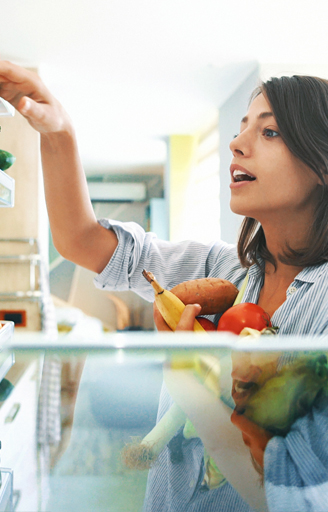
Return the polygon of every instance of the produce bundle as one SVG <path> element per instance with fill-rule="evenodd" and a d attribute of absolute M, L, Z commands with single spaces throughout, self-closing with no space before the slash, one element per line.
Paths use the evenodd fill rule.
<path fill-rule="evenodd" d="M 202 332 L 206 330 L 215 330 L 234 333 L 239 335 L 243 329 L 251 328 L 261 332 L 270 333 L 270 329 L 277 330 L 271 323 L 269 315 L 258 305 L 251 303 L 240 303 L 241 295 L 235 285 L 227 280 L 219 278 L 205 278 L 192 280 L 180 283 L 169 291 L 162 287 L 151 272 L 143 270 L 143 275 L 152 286 L 155 293 L 155 303 L 163 318 L 172 331 L 175 331 L 185 306 L 189 304 L 199 304 L 201 308 L 200 315 L 195 321 L 193 331 Z M 222 314 L 217 327 L 202 316 Z M 246 330 L 244 334 L 252 334 Z"/>
<path fill-rule="evenodd" d="M 275 435 L 286 435 L 297 418 L 305 415 L 311 410 L 317 398 L 321 396 L 328 396 L 328 369 L 327 358 L 325 354 L 301 357 L 277 373 L 275 358 L 273 371 L 272 361 L 266 365 L 264 356 L 263 373 L 258 385 L 243 406 L 243 410 L 238 411 L 254 423 Z M 210 315 L 222 313 L 217 329 L 219 331 L 229 331 L 239 335 L 255 337 L 276 334 L 278 329 L 272 326 L 270 318 L 264 310 L 255 304 L 243 303 L 236 304 L 240 298 L 237 288 L 229 281 L 213 278 L 199 279 L 182 283 L 169 291 L 164 289 L 156 280 L 153 274 L 144 270 L 143 275 L 154 288 L 156 305 L 171 330 L 175 330 L 186 305 L 196 303 L 201 305 L 201 314 Z M 164 448 L 172 443 L 171 439 L 180 431 L 179 438 L 186 439 L 198 436 L 193 426 L 179 406 L 175 402 L 150 433 L 142 441 L 138 440 L 126 446 L 122 453 L 124 464 L 133 469 L 148 469 L 153 465 Z M 173 357 L 169 364 L 172 370 L 190 370 L 202 385 L 220 398 L 220 377 L 223 361 L 211 354 L 198 354 L 191 357 Z M 210 488 L 219 487 L 225 479 L 209 455 L 205 451 L 204 458 L 207 470 L 208 484 Z M 200 323 L 201 317 L 194 323 L 194 331 L 201 332 L 205 330 Z"/>
<path fill-rule="evenodd" d="M 181 283 L 170 290 L 164 289 L 157 281 L 152 273 L 144 270 L 143 275 L 152 286 L 155 293 L 155 302 L 161 314 L 171 330 L 175 330 L 186 305 L 196 303 L 201 305 L 201 315 L 212 315 L 229 311 L 238 295 L 238 290 L 233 284 L 226 280 L 217 278 L 210 278 L 198 279 Z M 122 453 L 122 458 L 125 465 L 132 469 L 149 469 L 156 461 L 159 455 L 167 445 L 172 446 L 172 440 L 179 429 L 183 428 L 183 438 L 188 439 L 198 436 L 193 426 L 179 406 L 175 402 L 154 428 L 143 440 L 135 439 L 131 444 L 127 444 Z M 198 354 L 191 358 L 174 357 L 170 362 L 171 369 L 190 369 L 197 379 L 219 399 L 220 391 L 219 381 L 221 369 L 220 362 L 218 358 L 209 354 Z M 208 478 L 208 483 L 211 488 L 221 485 L 224 478 L 209 455 L 205 453 L 204 455 Z M 212 322 L 203 323 L 203 317 L 199 317 L 194 324 L 194 332 L 204 332 Z M 267 327 L 267 323 L 261 327 Z M 251 332 L 245 332 L 248 336 Z"/>
<path fill-rule="evenodd" d="M 152 273 L 143 269 L 143 275 L 152 286 L 155 293 L 155 302 L 162 316 L 170 328 L 175 331 L 184 309 L 186 305 L 198 303 L 202 307 L 200 315 L 212 315 L 223 312 L 231 307 L 238 294 L 238 290 L 233 284 L 226 280 L 218 278 L 206 278 L 193 280 L 181 283 L 170 290 L 164 289 L 157 281 Z M 205 330 L 196 318 L 194 325 L 194 331 L 201 332 Z"/>

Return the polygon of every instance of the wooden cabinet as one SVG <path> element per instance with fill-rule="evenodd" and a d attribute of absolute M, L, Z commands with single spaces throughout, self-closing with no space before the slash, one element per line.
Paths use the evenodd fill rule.
<path fill-rule="evenodd" d="M 15 182 L 15 204 L 13 208 L 0 208 L 0 237 L 1 243 L 0 258 L 1 278 L 0 283 L 0 320 L 6 319 L 1 314 L 7 311 L 26 310 L 29 303 L 36 306 L 32 314 L 38 319 L 33 330 L 40 329 L 40 303 L 35 301 L 21 302 L 15 297 L 10 297 L 11 292 L 37 286 L 32 283 L 40 280 L 34 264 L 34 252 L 30 246 L 40 239 L 47 245 L 47 224 L 42 190 L 39 151 L 39 136 L 18 112 L 12 117 L 1 118 L 0 148 L 12 153 L 16 158 L 16 162 L 4 174 L 0 182 L 1 186 Z M 1 467 L 9 470 L 1 472 L 2 483 L 1 488 L 0 512 L 12 509 L 8 495 L 14 495 L 14 511 L 21 512 L 38 509 L 37 418 L 37 413 L 40 378 L 40 362 L 38 358 L 32 359 L 23 358 L 15 363 L 8 371 L 8 357 L 1 353 L 2 344 L 0 339 L 0 360 L 2 372 L 1 379 L 5 376 L 14 387 L 10 394 L 0 405 Z M 10 206 L 4 199 L 3 206 Z M 5 331 L 3 327 L 3 332 L 0 338 L 4 337 Z"/>
<path fill-rule="evenodd" d="M 13 470 L 14 480 L 13 490 L 16 503 L 15 512 L 24 512 L 38 509 L 37 454 L 37 442 L 36 435 L 38 394 L 39 388 L 39 360 L 36 359 L 32 361 L 16 362 L 6 376 L 15 386 L 9 397 L 3 402 L 0 408 L 1 458 L 1 466 Z"/>
<path fill-rule="evenodd" d="M 23 116 L 16 112 L 14 117 L 10 117 L 0 118 L 1 131 L 0 136 L 0 148 L 13 154 L 16 158 L 15 163 L 7 170 L 7 174 L 15 180 L 15 204 L 14 208 L 1 209 L 0 238 L 39 238 L 40 232 L 40 226 L 42 211 L 41 207 L 42 195 L 42 191 L 39 143 L 39 135 L 28 123 Z"/>
<path fill-rule="evenodd" d="M 0 271 L 1 275 L 0 284 L 0 319 L 14 320 L 18 327 L 33 331 L 41 329 L 41 287 L 39 271 L 40 255 L 46 268 L 48 260 L 48 220 L 45 203 L 43 188 L 41 167 L 39 134 L 32 128 L 23 116 L 16 111 L 14 117 L 0 117 L 1 130 L 0 135 L 0 148 L 9 152 L 17 158 L 14 164 L 6 171 L 6 175 L 15 180 L 15 203 L 13 208 L 0 208 Z M 18 322 L 13 318 L 26 318 L 26 321 Z M 31 270 L 35 276 L 34 283 L 32 283 Z"/>

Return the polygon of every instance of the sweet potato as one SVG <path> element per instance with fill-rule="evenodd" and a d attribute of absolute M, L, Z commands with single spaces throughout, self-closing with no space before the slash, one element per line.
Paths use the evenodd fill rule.
<path fill-rule="evenodd" d="M 238 293 L 237 287 L 227 280 L 218 278 L 203 278 L 183 282 L 173 287 L 170 291 L 176 295 L 185 305 L 197 303 L 201 305 L 202 309 L 199 315 L 210 315 L 223 312 L 233 305 L 233 303 Z"/>

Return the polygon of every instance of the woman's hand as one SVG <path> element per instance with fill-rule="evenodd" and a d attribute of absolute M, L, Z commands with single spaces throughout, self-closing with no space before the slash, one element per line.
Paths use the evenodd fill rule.
<path fill-rule="evenodd" d="M 0 97 L 7 101 L 17 109 L 27 120 L 34 129 L 43 134 L 64 131 L 70 129 L 71 123 L 68 115 L 59 102 L 55 99 L 37 74 L 31 71 L 7 61 L 0 60 Z"/>
<path fill-rule="evenodd" d="M 54 244 L 59 253 L 66 259 L 97 273 L 101 272 L 106 266 L 117 246 L 117 238 L 114 232 L 106 229 L 98 223 L 91 203 L 86 179 L 79 153 L 74 130 L 70 118 L 62 106 L 53 96 L 36 73 L 9 62 L 0 60 L 0 96 L 14 106 L 27 120 L 32 127 L 41 134 L 40 142 L 45 194 L 50 225 Z"/>
<path fill-rule="evenodd" d="M 198 304 L 192 304 L 186 306 L 182 314 L 176 330 L 179 331 L 193 331 L 194 322 L 197 315 L 199 315 L 202 307 Z M 171 331 L 171 330 L 164 320 L 156 305 L 154 301 L 153 310 L 154 320 L 158 331 Z"/>
<path fill-rule="evenodd" d="M 248 446 L 253 457 L 256 462 L 263 468 L 264 464 L 264 452 L 268 442 L 274 435 L 264 429 L 258 426 L 242 414 L 238 414 L 235 409 L 231 416 L 231 422 L 242 432 L 242 436 L 244 443 Z"/>

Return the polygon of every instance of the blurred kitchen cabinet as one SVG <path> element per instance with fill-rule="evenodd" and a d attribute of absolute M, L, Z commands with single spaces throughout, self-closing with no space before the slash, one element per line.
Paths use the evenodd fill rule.
<path fill-rule="evenodd" d="M 14 480 L 14 495 L 16 503 L 15 512 L 38 510 L 38 483 L 37 438 L 37 411 L 40 376 L 39 359 L 32 362 L 17 362 L 7 374 L 6 378 L 14 385 L 14 389 L 6 400 L 0 404 L 1 459 L 1 466 L 13 470 Z"/>
<path fill-rule="evenodd" d="M 15 184 L 14 179 L 9 176 L 3 171 L 0 168 L 0 206 L 1 208 L 6 207 L 13 207 L 14 203 L 14 186 Z"/>
<path fill-rule="evenodd" d="M 30 330 L 41 330 L 41 290 L 39 285 L 40 277 L 39 273 L 40 259 L 46 264 L 48 260 L 48 220 L 44 198 L 41 167 L 39 134 L 32 128 L 23 116 L 16 111 L 14 117 L 1 117 L 0 148 L 13 154 L 17 158 L 14 163 L 5 173 L 15 180 L 15 203 L 13 208 L 1 208 L 0 213 L 0 318 L 15 321 L 17 326 Z M 17 323 L 15 317 L 20 319 Z"/>
<path fill-rule="evenodd" d="M 27 330 L 36 331 L 41 329 L 41 317 L 43 293 L 41 288 L 41 256 L 39 252 L 39 245 L 37 240 L 32 238 L 24 239 L 15 239 L 5 238 L 0 240 L 0 267 L 1 271 L 0 290 L 0 320 L 15 321 L 15 326 Z"/>
<path fill-rule="evenodd" d="M 7 170 L 7 174 L 15 179 L 15 207 L 1 210 L 0 234 L 0 238 L 34 238 L 39 239 L 45 235 L 44 231 L 45 217 L 46 212 L 43 195 L 43 190 L 41 174 L 40 148 L 39 135 L 29 124 L 23 116 L 16 112 L 15 116 L 2 118 L 0 120 L 1 127 L 0 140 L 0 148 L 10 152 L 16 157 L 15 163 Z"/>

